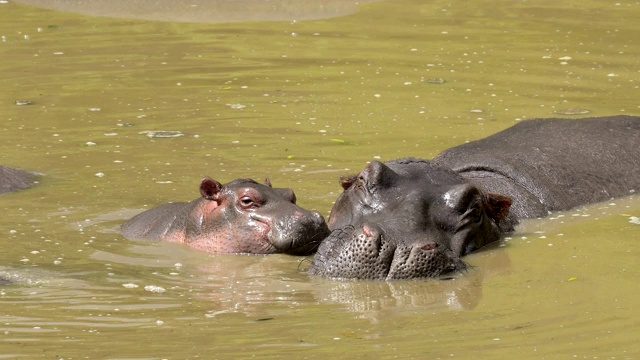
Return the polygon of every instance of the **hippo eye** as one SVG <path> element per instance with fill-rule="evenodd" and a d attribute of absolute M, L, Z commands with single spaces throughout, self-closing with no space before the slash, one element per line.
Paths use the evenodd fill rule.
<path fill-rule="evenodd" d="M 241 204 L 245 207 L 250 207 L 254 205 L 255 203 L 253 199 L 249 197 L 242 197 L 240 200 Z"/>

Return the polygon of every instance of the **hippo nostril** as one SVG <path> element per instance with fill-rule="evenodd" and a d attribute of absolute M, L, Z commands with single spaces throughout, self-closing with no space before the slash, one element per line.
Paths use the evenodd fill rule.
<path fill-rule="evenodd" d="M 365 225 L 363 227 L 363 231 L 364 235 L 366 235 L 368 237 L 372 237 L 373 235 L 370 229 Z"/>
<path fill-rule="evenodd" d="M 431 242 L 421 246 L 420 249 L 424 251 L 431 251 L 437 248 L 438 244 L 434 242 Z"/>

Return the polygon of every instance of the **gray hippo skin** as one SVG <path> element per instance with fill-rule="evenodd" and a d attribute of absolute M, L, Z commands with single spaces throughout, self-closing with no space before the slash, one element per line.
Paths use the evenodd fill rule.
<path fill-rule="evenodd" d="M 154 208 L 139 214 L 121 226 L 122 235 L 130 239 L 153 239 L 186 244 L 197 249 L 216 254 L 231 253 L 241 253 L 262 254 L 283 253 L 295 255 L 309 255 L 315 252 L 321 240 L 330 233 L 323 218 L 319 213 L 305 210 L 297 206 L 294 192 L 290 189 L 273 188 L 267 179 L 265 186 L 249 179 L 239 179 L 224 185 L 210 178 L 205 178 L 200 185 L 201 198 L 188 203 L 173 203 Z"/>
<path fill-rule="evenodd" d="M 310 269 L 311 274 L 335 278 L 366 279 L 396 279 L 436 277 L 465 268 L 460 257 L 498 240 L 502 234 L 512 232 L 518 218 L 535 218 L 547 216 L 551 212 L 631 194 L 640 189 L 640 117 L 616 116 L 576 120 L 558 119 L 541 119 L 524 121 L 495 135 L 446 150 L 430 161 L 411 158 L 382 163 L 373 161 L 358 176 L 342 178 L 343 192 L 334 205 L 328 223 L 332 233 L 320 246 Z"/>
<path fill-rule="evenodd" d="M 17 191 L 31 186 L 34 182 L 36 175 L 22 170 L 6 167 L 0 165 L 0 194 Z"/>

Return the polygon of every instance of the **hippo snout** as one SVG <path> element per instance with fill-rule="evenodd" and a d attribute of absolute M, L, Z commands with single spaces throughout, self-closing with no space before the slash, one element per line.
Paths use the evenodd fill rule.
<path fill-rule="evenodd" d="M 329 237 L 322 242 L 316 254 L 312 265 L 309 271 L 313 275 L 346 279 L 368 279 L 391 280 L 427 277 L 437 277 L 455 271 L 463 269 L 465 265 L 452 251 L 434 241 L 426 239 L 414 239 L 398 244 L 388 241 L 386 232 L 374 223 L 366 223 L 359 226 L 347 226 L 341 229 L 334 230 Z"/>
<path fill-rule="evenodd" d="M 315 211 L 295 210 L 288 216 L 282 216 L 272 217 L 267 215 L 251 214 L 250 217 L 254 220 L 266 224 L 269 229 L 267 237 L 272 246 L 280 252 L 295 255 L 307 255 L 314 254 L 322 240 L 329 235 L 330 232 L 324 218 L 320 213 Z"/>

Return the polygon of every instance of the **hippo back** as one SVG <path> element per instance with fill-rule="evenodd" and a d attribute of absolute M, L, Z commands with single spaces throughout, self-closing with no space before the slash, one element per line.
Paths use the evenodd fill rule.
<path fill-rule="evenodd" d="M 495 135 L 446 150 L 433 159 L 438 164 L 449 167 L 487 191 L 500 193 L 511 196 L 514 200 L 511 210 L 516 217 L 544 217 L 551 211 L 565 210 L 583 204 L 592 203 L 630 194 L 640 189 L 640 153 L 637 148 L 640 143 L 640 117 L 627 116 L 604 117 L 577 120 L 557 119 L 542 119 L 524 121 Z"/>

